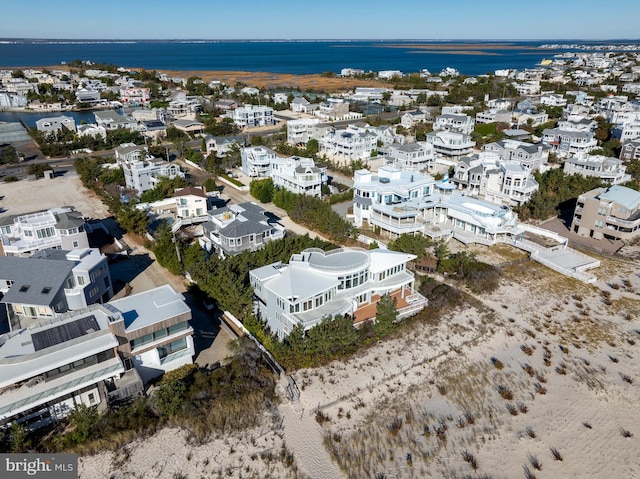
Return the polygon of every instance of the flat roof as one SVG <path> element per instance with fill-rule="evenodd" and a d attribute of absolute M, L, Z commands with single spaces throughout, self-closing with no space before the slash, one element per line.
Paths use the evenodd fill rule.
<path fill-rule="evenodd" d="M 302 254 L 308 253 L 307 260 L 312 267 L 323 269 L 329 268 L 337 271 L 342 270 L 346 271 L 363 266 L 369 261 L 369 255 L 367 251 L 362 251 L 354 249 L 350 249 L 340 248 L 341 249 L 331 250 L 326 252 L 319 250 L 312 249 L 314 251 L 304 250 Z"/>
<path fill-rule="evenodd" d="M 400 265 L 417 258 L 416 255 L 388 250 L 378 249 L 370 250 L 369 255 L 371 259 L 369 270 L 373 274 L 375 274 L 393 267 Z"/>
<path fill-rule="evenodd" d="M 603 199 L 615 202 L 631 210 L 637 208 L 640 204 L 640 192 L 633 190 L 633 189 L 618 185 L 613 185 L 604 192 L 599 195 L 600 199 Z"/>
<path fill-rule="evenodd" d="M 164 285 L 154 289 L 112 301 L 108 303 L 109 307 L 114 308 L 120 312 L 124 318 L 125 328 L 128 332 L 136 330 L 150 325 L 155 324 L 179 315 L 192 312 L 186 303 L 183 295 L 177 292 L 169 285 Z"/>
<path fill-rule="evenodd" d="M 320 274 L 316 271 L 312 271 L 294 262 L 285 269 L 282 269 L 279 277 L 275 277 L 264 286 L 270 289 L 279 296 L 295 302 L 309 298 L 339 285 L 337 278 L 322 274 Z"/>
<path fill-rule="evenodd" d="M 57 367 L 117 346 L 118 342 L 109 329 L 107 313 L 93 309 L 74 313 L 61 319 L 53 319 L 49 322 L 32 328 L 25 328 L 0 336 L 0 388 L 38 375 Z"/>

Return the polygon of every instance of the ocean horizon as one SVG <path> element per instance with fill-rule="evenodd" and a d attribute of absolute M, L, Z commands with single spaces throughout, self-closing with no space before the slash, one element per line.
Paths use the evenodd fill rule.
<path fill-rule="evenodd" d="M 316 74 L 326 72 L 339 73 L 342 68 L 354 68 L 366 71 L 399 70 L 405 73 L 411 73 L 426 69 L 436 73 L 447 67 L 452 67 L 466 75 L 490 74 L 499 69 L 522 69 L 535 67 L 541 60 L 572 49 L 570 45 L 626 44 L 633 40 L 598 41 L 572 40 L 421 40 L 404 39 L 390 40 L 299 40 L 293 39 L 271 40 L 154 40 L 60 39 L 0 39 L 0 68 L 52 67 L 77 60 L 111 64 L 126 68 L 140 68 L 163 71 L 235 71 L 268 72 L 283 74 Z"/>

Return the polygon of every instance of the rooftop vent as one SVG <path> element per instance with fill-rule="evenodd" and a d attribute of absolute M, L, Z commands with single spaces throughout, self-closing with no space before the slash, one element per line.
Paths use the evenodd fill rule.
<path fill-rule="evenodd" d="M 381 177 L 380 179 L 379 177 L 379 182 L 385 184 L 390 183 L 390 179 L 386 177 Z"/>

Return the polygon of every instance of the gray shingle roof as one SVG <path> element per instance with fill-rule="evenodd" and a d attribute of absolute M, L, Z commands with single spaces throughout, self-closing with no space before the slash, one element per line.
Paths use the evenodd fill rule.
<path fill-rule="evenodd" d="M 1 256 L 0 261 L 0 275 L 2 279 L 13 280 L 13 285 L 0 302 L 7 303 L 50 306 L 71 272 L 76 262 L 54 258 L 47 259 L 35 257 L 27 258 Z"/>

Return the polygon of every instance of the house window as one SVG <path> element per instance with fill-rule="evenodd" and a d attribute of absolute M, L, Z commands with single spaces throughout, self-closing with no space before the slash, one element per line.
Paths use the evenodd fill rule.
<path fill-rule="evenodd" d="M 77 241 L 73 241 L 72 246 L 73 244 L 73 248 L 78 248 L 79 246 L 79 242 Z"/>
<path fill-rule="evenodd" d="M 168 332 L 170 335 L 183 330 L 187 329 L 188 325 L 188 323 L 186 322 L 182 322 L 176 325 L 168 327 Z"/>
<path fill-rule="evenodd" d="M 148 334 L 139 338 L 133 339 L 130 343 L 132 349 L 136 349 L 137 348 L 153 341 L 153 334 Z"/>
<path fill-rule="evenodd" d="M 52 227 L 41 229 L 36 231 L 38 239 L 42 239 L 50 237 L 55 236 L 55 229 Z"/>
<path fill-rule="evenodd" d="M 77 276 L 76 279 L 77 284 L 81 286 L 85 285 L 86 284 L 86 280 L 85 277 L 81 276 Z"/>
<path fill-rule="evenodd" d="M 181 338 L 168 344 L 162 347 L 158 348 L 159 355 L 161 359 L 169 355 L 179 351 L 187 348 L 186 338 Z"/>
<path fill-rule="evenodd" d="M 23 310 L 25 316 L 34 317 L 36 317 L 37 316 L 36 309 L 35 307 L 28 306 L 24 306 Z"/>
<path fill-rule="evenodd" d="M 95 395 L 94 393 L 90 393 L 88 394 L 88 398 L 90 405 L 91 405 L 95 404 L 96 400 Z"/>
<path fill-rule="evenodd" d="M 160 329 L 162 330 L 155 331 L 153 334 L 154 340 L 157 340 L 167 336 L 168 334 L 168 333 L 167 329 Z"/>

